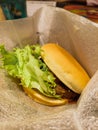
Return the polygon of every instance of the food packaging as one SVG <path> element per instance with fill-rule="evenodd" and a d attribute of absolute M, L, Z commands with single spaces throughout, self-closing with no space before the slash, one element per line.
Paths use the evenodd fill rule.
<path fill-rule="evenodd" d="M 72 13 L 66 10 L 55 7 L 45 6 L 36 11 L 32 16 L 26 18 L 15 20 L 0 21 L 0 43 L 5 45 L 8 50 L 10 50 L 14 47 L 18 47 L 18 46 L 22 47 L 28 44 L 34 44 L 38 43 L 42 45 L 48 42 L 59 44 L 72 54 L 85 69 L 91 78 L 90 80 L 81 94 L 77 102 L 77 103 L 68 104 L 60 106 L 52 107 L 46 106 L 39 104 L 34 101 L 23 92 L 19 85 L 17 81 L 10 77 L 4 70 L 0 69 L 0 130 L 97 130 L 98 128 L 98 24 L 95 23 L 81 16 Z"/>

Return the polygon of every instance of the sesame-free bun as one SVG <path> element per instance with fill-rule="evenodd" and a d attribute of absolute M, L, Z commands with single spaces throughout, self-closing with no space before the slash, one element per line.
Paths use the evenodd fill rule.
<path fill-rule="evenodd" d="M 83 68 L 76 60 L 76 59 L 63 48 L 57 44 L 51 43 L 47 43 L 49 44 L 45 44 L 41 47 L 42 51 L 42 55 L 41 53 L 42 58 L 51 71 L 55 74 L 60 81 L 61 81 L 68 87 L 73 91 L 79 94 L 80 94 L 86 85 L 87 83 L 90 79 L 90 78 L 87 73 Z"/>
<path fill-rule="evenodd" d="M 62 98 L 60 99 L 50 98 L 45 96 L 39 92 L 33 89 L 25 87 L 23 87 L 24 90 L 26 94 L 30 97 L 36 102 L 44 105 L 51 106 L 57 106 L 67 104 L 69 101 L 70 103 L 70 100 L 65 98 L 63 100 Z"/>
<path fill-rule="evenodd" d="M 41 48 L 41 57 L 46 64 L 53 73 L 57 78 L 58 79 L 63 83 L 61 87 L 63 87 L 63 84 L 66 91 L 65 96 L 59 99 L 54 98 L 45 96 L 46 95 L 41 94 L 38 90 L 29 88 L 27 87 L 23 87 L 24 90 L 26 94 L 30 97 L 35 101 L 41 104 L 49 106 L 56 106 L 63 105 L 65 104 L 74 102 L 74 98 L 78 96 L 76 95 L 80 95 L 80 94 L 86 85 L 90 78 L 89 77 L 85 70 L 82 67 L 75 59 L 72 55 L 71 55 L 63 48 L 56 44 L 52 43 L 46 43 L 48 44 L 44 44 Z M 66 86 L 70 89 L 66 89 L 65 85 Z"/>

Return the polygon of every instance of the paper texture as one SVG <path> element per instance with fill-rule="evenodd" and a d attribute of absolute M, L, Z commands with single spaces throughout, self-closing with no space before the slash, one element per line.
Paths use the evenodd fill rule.
<path fill-rule="evenodd" d="M 24 93 L 18 84 L 18 81 L 14 81 L 11 77 L 10 78 L 4 70 L 0 70 L 0 130 L 97 130 L 98 128 L 98 70 L 98 25 L 80 16 L 71 13 L 65 10 L 54 7 L 45 6 L 37 11 L 32 17 L 17 20 L 0 22 L 0 43 L 4 43 L 7 49 L 11 50 L 14 47 L 20 46 L 21 47 L 27 44 L 34 44 L 38 42 L 42 45 L 48 42 L 54 42 L 59 44 L 71 53 L 83 66 L 87 71 L 91 77 L 90 81 L 85 88 L 78 101 L 77 104 L 73 104 L 56 107 L 50 107 L 39 104 L 35 102 L 26 95 Z M 39 36 L 38 34 L 39 31 Z"/>

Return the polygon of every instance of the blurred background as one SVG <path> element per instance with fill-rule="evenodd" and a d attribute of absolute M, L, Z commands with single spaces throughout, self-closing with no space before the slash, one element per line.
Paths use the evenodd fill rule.
<path fill-rule="evenodd" d="M 92 21 L 98 23 L 98 0 L 36 0 L 38 1 L 34 0 L 0 0 L 0 18 L 1 22 L 3 20 L 8 20 L 24 18 L 29 16 L 28 10 L 30 12 L 31 10 L 32 14 L 31 12 L 32 15 L 34 11 L 35 12 L 38 8 L 43 6 L 44 5 L 54 6 L 57 7 L 62 8 L 78 15 L 80 15 L 86 18 L 87 18 Z"/>

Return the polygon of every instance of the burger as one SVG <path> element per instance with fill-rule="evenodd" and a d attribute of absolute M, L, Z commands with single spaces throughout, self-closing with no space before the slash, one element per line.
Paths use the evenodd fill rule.
<path fill-rule="evenodd" d="M 8 74 L 14 78 L 18 78 L 20 82 L 19 83 L 22 87 L 24 92 L 29 96 L 35 101 L 41 104 L 47 105 L 50 106 L 55 106 L 62 105 L 73 102 L 76 102 L 80 95 L 83 90 L 90 79 L 89 75 L 87 73 L 84 69 L 74 57 L 67 51 L 64 48 L 57 44 L 53 43 L 48 43 L 41 46 L 37 44 L 33 45 L 27 45 L 21 48 L 14 48 L 13 50 L 9 51 L 5 49 L 4 45 L 0 45 L 0 51 L 2 63 L 2 68 L 6 70 Z"/>

